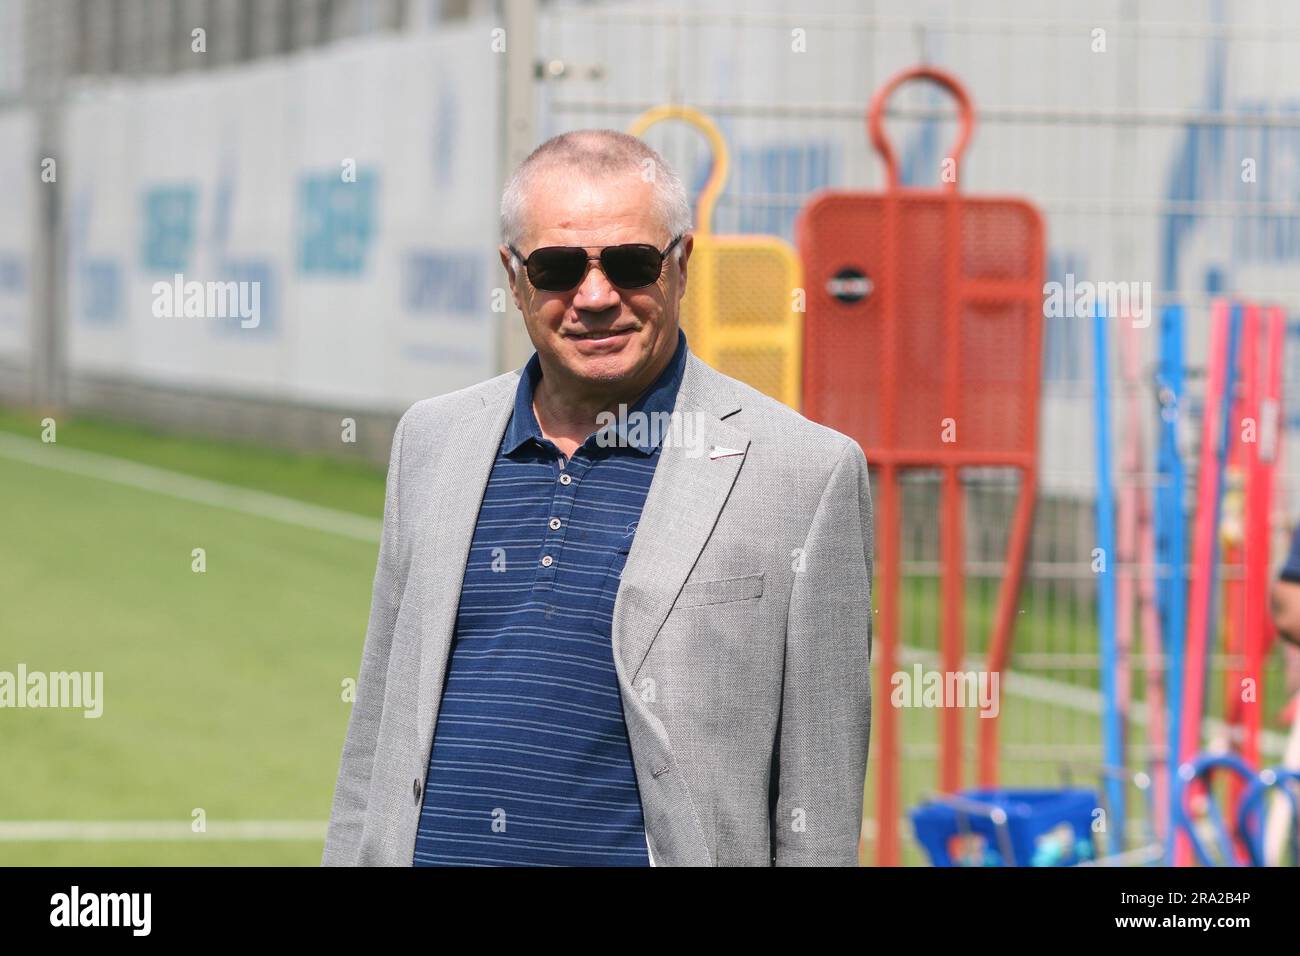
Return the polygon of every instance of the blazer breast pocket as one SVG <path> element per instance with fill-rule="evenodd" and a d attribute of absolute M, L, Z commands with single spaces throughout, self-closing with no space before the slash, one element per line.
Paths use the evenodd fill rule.
<path fill-rule="evenodd" d="M 675 610 L 684 608 L 727 603 L 755 599 L 762 596 L 764 589 L 764 573 L 716 580 L 689 581 L 684 585 L 674 606 Z"/>

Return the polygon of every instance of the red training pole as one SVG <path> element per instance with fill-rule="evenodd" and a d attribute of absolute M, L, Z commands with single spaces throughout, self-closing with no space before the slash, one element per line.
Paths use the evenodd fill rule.
<path fill-rule="evenodd" d="M 1205 652 L 1207 647 L 1214 550 L 1215 515 L 1218 492 L 1217 450 L 1220 439 L 1221 398 L 1224 387 L 1228 332 L 1228 305 L 1220 299 L 1212 305 L 1208 373 L 1204 407 L 1197 500 L 1193 538 L 1193 557 L 1190 582 L 1183 693 L 1182 724 L 1180 732 L 1180 762 L 1186 762 L 1194 757 L 1200 746 L 1205 686 Z M 1193 858 L 1190 841 L 1181 829 L 1175 840 L 1175 866 L 1189 866 Z"/>

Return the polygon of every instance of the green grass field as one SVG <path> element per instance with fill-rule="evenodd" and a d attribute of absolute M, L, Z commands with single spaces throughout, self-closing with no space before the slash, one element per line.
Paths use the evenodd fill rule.
<path fill-rule="evenodd" d="M 103 717 L 86 720 L 79 711 L 18 709 L 4 713 L 5 774 L 0 774 L 0 821 L 189 821 L 195 808 L 203 809 L 212 833 L 221 821 L 326 821 L 350 706 L 342 700 L 341 682 L 357 672 L 377 549 L 374 544 L 0 458 L 0 487 L 5 517 L 0 549 L 0 669 L 104 671 Z M 101 422 L 61 421 L 57 447 L 90 449 L 234 485 L 268 491 L 379 518 L 383 497 L 383 472 L 370 466 L 171 438 Z M 324 839 L 225 841 L 196 836 L 178 841 L 40 842 L 0 841 L 1 864 L 317 864 Z M 9 413 L 0 420 L 4 432 L 38 436 L 38 419 Z M 194 548 L 206 550 L 206 573 L 190 570 Z"/>
<path fill-rule="evenodd" d="M 0 774 L 0 864 L 239 864 L 316 865 L 320 857 L 349 706 L 342 698 L 342 682 L 355 675 L 365 628 L 383 499 L 384 472 L 373 465 L 172 436 L 91 418 L 60 419 L 57 446 L 40 445 L 40 414 L 0 410 L 0 436 L 26 436 L 22 455 L 0 442 L 0 495 L 5 503 L 0 548 L 0 670 L 104 672 L 104 716 L 91 720 L 72 710 L 16 709 L 3 712 L 5 773 Z M 27 458 L 78 449 L 361 516 L 373 524 L 374 541 L 129 486 L 94 475 L 40 466 Z M 1052 749 L 1065 744 L 1100 750 L 1100 718 L 1085 706 L 1007 693 L 1002 699 L 1001 738 L 1011 748 L 1037 747 L 1044 755 L 1004 761 L 1003 783 L 1052 786 L 1060 782 L 1060 764 Z M 1096 654 L 1096 630 L 1092 607 L 1053 592 L 1026 592 L 1016 646 Z M 903 807 L 910 807 L 935 785 L 939 711 L 901 710 Z M 938 646 L 938 583 L 931 577 L 904 581 L 903 644 L 924 650 Z M 154 830 L 125 839 L 29 839 L 20 826 L 29 821 L 152 822 Z M 993 611 L 996 582 L 971 581 L 966 602 L 971 651 L 978 654 Z M 1035 671 L 1055 689 L 1096 689 L 1096 672 L 1085 670 Z M 208 834 L 166 832 L 189 824 L 196 809 L 206 814 Z M 235 824 L 259 828 L 255 838 L 224 839 L 219 830 Z M 868 772 L 866 816 L 874 816 L 875 772 Z M 190 569 L 195 547 L 206 551 L 206 573 Z M 966 715 L 967 744 L 974 742 L 979 718 Z M 925 862 L 909 838 L 904 862 Z M 274 826 L 296 823 L 299 828 L 287 839 Z M 888 702 L 877 685 L 877 709 Z"/>

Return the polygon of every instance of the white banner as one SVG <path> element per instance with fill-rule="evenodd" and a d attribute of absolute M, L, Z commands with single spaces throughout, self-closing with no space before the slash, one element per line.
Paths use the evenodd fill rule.
<path fill-rule="evenodd" d="M 486 26 L 474 25 L 416 37 L 370 39 L 212 74 L 189 75 L 89 92 L 70 103 L 66 117 L 66 207 L 69 247 L 69 360 L 72 371 L 347 407 L 398 410 L 418 399 L 477 382 L 496 373 L 492 288 L 503 284 L 496 252 L 498 69 Z"/>

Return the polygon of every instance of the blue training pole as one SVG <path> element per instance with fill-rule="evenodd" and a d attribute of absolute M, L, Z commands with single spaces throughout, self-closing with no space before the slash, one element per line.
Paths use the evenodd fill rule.
<path fill-rule="evenodd" d="M 1116 630 L 1116 596 L 1115 562 L 1117 553 L 1113 488 L 1111 482 L 1110 437 L 1110 417 L 1107 368 L 1108 342 L 1107 316 L 1099 302 L 1094 318 L 1095 400 L 1095 426 L 1097 473 L 1096 517 L 1097 545 L 1101 550 L 1102 563 L 1098 572 L 1098 593 L 1103 711 L 1103 744 L 1104 762 L 1108 772 L 1105 780 L 1109 817 L 1107 828 L 1109 852 L 1114 855 L 1123 852 L 1125 827 L 1125 781 L 1121 772 L 1125 767 L 1122 726 L 1118 698 L 1118 654 Z"/>
<path fill-rule="evenodd" d="M 1172 865 L 1175 829 L 1178 812 L 1177 799 L 1187 601 L 1186 556 L 1187 518 L 1184 511 L 1186 476 L 1185 465 L 1179 453 L 1178 435 L 1184 388 L 1184 311 L 1182 305 L 1167 305 L 1162 310 L 1160 324 L 1160 359 L 1157 383 L 1161 420 L 1157 463 L 1159 479 L 1154 491 L 1155 505 L 1153 509 L 1157 556 L 1157 594 L 1166 662 L 1166 699 L 1169 713 L 1167 731 L 1168 799 L 1165 865 Z"/>

